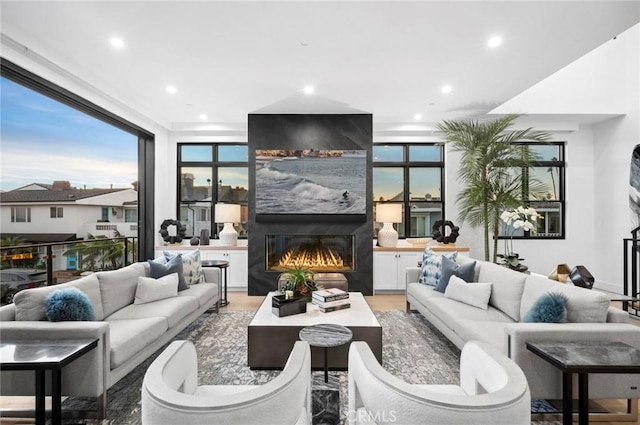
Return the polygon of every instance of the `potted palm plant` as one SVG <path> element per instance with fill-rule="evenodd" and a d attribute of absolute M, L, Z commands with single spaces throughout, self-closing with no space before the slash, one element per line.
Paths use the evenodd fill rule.
<path fill-rule="evenodd" d="M 317 288 L 315 281 L 315 272 L 298 265 L 297 267 L 285 270 L 279 278 L 279 286 L 282 291 L 293 291 L 295 295 L 306 297 L 308 301 L 311 301 L 312 294 Z"/>
<path fill-rule="evenodd" d="M 536 131 L 531 128 L 520 130 L 509 129 L 519 115 L 509 115 L 489 121 L 481 122 L 476 120 L 444 121 L 438 124 L 437 128 L 442 134 L 444 139 L 443 143 L 450 144 L 452 151 L 462 153 L 457 178 L 464 185 L 464 189 L 458 194 L 456 201 L 459 208 L 458 218 L 462 223 L 467 222 L 473 227 L 482 227 L 484 231 L 484 245 L 485 261 L 496 262 L 501 213 L 508 208 L 513 208 L 544 190 L 546 186 L 539 181 L 528 177 L 528 171 L 536 157 L 529 149 L 517 142 L 547 142 L 550 137 L 549 133 Z M 493 256 L 490 255 L 489 235 L 494 236 Z"/>

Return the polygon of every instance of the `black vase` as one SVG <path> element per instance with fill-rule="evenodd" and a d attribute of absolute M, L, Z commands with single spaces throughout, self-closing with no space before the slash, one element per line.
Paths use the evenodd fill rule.
<path fill-rule="evenodd" d="M 202 229 L 200 235 L 200 244 L 203 245 L 209 245 L 209 240 L 210 238 L 208 229 Z"/>

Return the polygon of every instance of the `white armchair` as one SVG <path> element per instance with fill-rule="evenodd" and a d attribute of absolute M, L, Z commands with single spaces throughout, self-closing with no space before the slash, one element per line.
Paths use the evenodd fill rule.
<path fill-rule="evenodd" d="M 517 365 L 498 350 L 478 341 L 470 341 L 463 347 L 460 363 L 460 385 L 422 385 L 410 384 L 392 375 L 383 369 L 365 342 L 352 342 L 349 351 L 349 407 L 348 418 L 350 424 L 374 424 L 394 423 L 406 425 L 423 425 L 427 424 L 448 425 L 531 425 L 531 398 L 526 379 L 523 372 Z"/>
<path fill-rule="evenodd" d="M 300 341 L 296 342 L 283 371 L 271 381 L 263 385 L 207 385 L 199 386 L 197 380 L 197 357 L 194 345 L 189 341 L 174 341 L 150 365 L 145 375 L 142 386 L 142 423 L 149 425 L 201 424 L 206 425 L 224 424 L 263 425 L 311 424 L 311 382 L 310 349 L 308 343 Z"/>

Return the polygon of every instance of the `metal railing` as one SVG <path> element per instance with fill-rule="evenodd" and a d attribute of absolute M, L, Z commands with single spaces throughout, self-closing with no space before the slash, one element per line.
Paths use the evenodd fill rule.
<path fill-rule="evenodd" d="M 623 272 L 623 285 L 624 295 L 634 298 L 640 298 L 640 239 L 639 241 L 640 226 L 631 231 L 632 238 L 623 238 L 624 249 Z M 629 307 L 629 313 L 634 315 L 640 317 L 640 302 L 636 301 L 629 304 L 623 303 L 625 307 Z"/>
<path fill-rule="evenodd" d="M 25 268 L 46 270 L 47 285 L 52 285 L 58 283 L 54 276 L 55 271 L 69 271 L 66 260 L 58 256 L 75 258 L 76 267 L 71 271 L 75 272 L 111 270 L 123 267 L 134 262 L 137 257 L 137 237 L 98 237 L 92 239 L 47 243 L 17 245 L 0 247 L 0 269 L 17 268 Z"/>

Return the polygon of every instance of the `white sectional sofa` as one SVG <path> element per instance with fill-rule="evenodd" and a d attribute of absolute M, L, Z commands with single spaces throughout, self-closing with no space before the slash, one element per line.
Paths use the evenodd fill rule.
<path fill-rule="evenodd" d="M 216 270 L 204 269 L 205 283 L 190 285 L 188 289 L 178 292 L 177 296 L 141 304 L 133 304 L 139 276 L 149 276 L 149 264 L 140 262 L 114 271 L 98 272 L 69 283 L 22 291 L 15 296 L 15 303 L 0 308 L 0 332 L 3 340 L 49 340 L 90 338 L 99 340 L 98 347 L 63 369 L 63 394 L 98 398 L 98 416 L 103 417 L 106 407 L 106 390 L 117 382 L 170 340 L 205 311 L 218 304 L 219 294 Z M 45 313 L 45 298 L 50 292 L 67 286 L 76 287 L 86 294 L 94 308 L 96 321 L 78 321 L 48 322 Z M 34 383 L 33 372 L 6 372 L 2 373 L 1 395 L 34 395 Z"/>
<path fill-rule="evenodd" d="M 471 259 L 458 254 L 456 261 L 460 265 L 475 261 L 475 282 L 490 282 L 492 287 L 488 306 L 486 310 L 446 297 L 432 287 L 419 283 L 420 268 L 408 268 L 406 272 L 406 284 L 407 310 L 417 310 L 460 349 L 469 340 L 480 340 L 499 348 L 522 368 L 526 375 L 533 399 L 562 399 L 561 371 L 527 350 L 525 342 L 546 341 L 621 341 L 640 348 L 640 328 L 629 323 L 628 314 L 622 310 L 611 307 L 607 296 L 599 292 L 556 282 L 541 276 L 523 274 L 493 263 Z M 620 375 L 592 374 L 589 378 L 589 398 L 640 398 L 640 387 L 637 375 Z M 547 292 L 560 292 L 566 296 L 567 323 L 524 323 L 520 321 L 539 297 Z"/>

